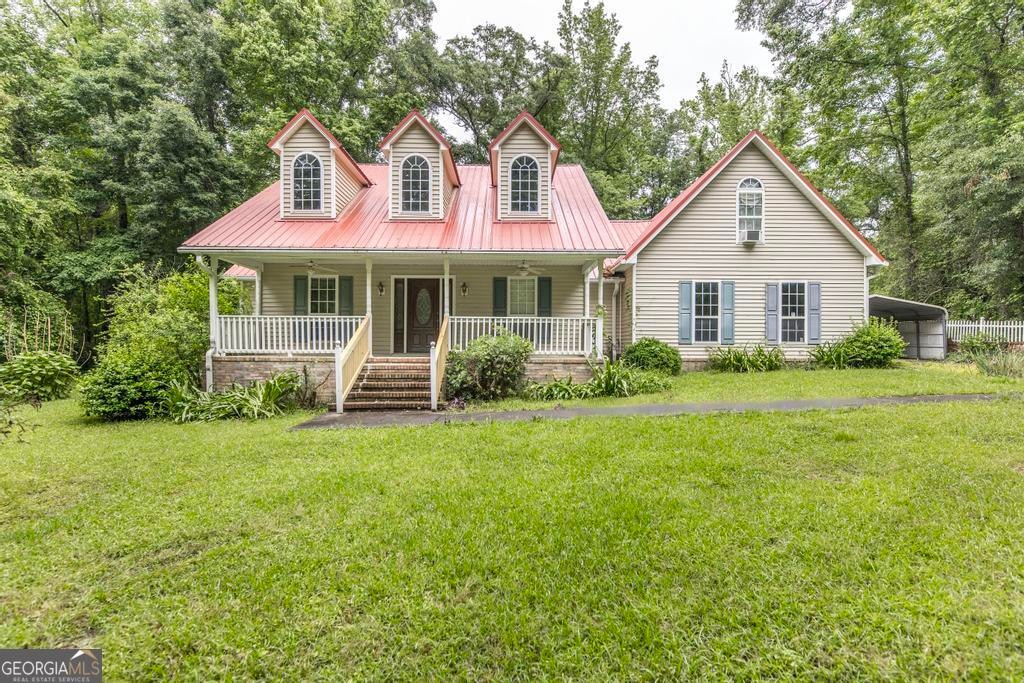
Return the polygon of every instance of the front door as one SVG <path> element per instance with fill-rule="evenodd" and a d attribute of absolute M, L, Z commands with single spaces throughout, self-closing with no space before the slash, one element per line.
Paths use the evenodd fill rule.
<path fill-rule="evenodd" d="M 408 337 L 406 351 L 410 353 L 428 353 L 431 342 L 435 341 L 440 325 L 440 279 L 408 279 L 406 289 L 406 330 Z"/>

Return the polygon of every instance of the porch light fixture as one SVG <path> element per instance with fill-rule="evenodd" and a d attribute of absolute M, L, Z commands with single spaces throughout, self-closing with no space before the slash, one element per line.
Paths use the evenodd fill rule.
<path fill-rule="evenodd" d="M 461 295 L 461 296 L 466 297 L 468 294 L 468 286 L 466 282 L 463 282 L 460 289 Z"/>
<path fill-rule="evenodd" d="M 385 293 L 385 286 L 383 282 L 379 280 L 377 287 L 378 296 L 383 297 Z"/>

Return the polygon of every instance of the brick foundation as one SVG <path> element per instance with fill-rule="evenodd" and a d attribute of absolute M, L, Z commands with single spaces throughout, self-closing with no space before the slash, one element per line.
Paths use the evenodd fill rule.
<path fill-rule="evenodd" d="M 550 382 L 555 379 L 560 379 L 570 375 L 575 382 L 585 382 L 591 379 L 592 373 L 586 359 L 581 357 L 569 357 L 555 356 L 549 357 L 537 356 L 527 361 L 526 373 L 529 380 L 540 383 Z"/>
<path fill-rule="evenodd" d="M 215 390 L 223 390 L 234 384 L 245 385 L 256 380 L 264 380 L 273 375 L 291 370 L 303 377 L 303 367 L 308 369 L 310 380 L 317 388 L 317 400 L 325 404 L 334 402 L 334 356 L 274 356 L 213 356 L 213 382 Z"/>
<path fill-rule="evenodd" d="M 245 385 L 257 380 L 264 380 L 275 374 L 292 371 L 302 376 L 304 367 L 308 369 L 310 379 L 317 387 L 318 402 L 327 405 L 334 405 L 334 355 L 304 356 L 265 356 L 213 356 L 213 376 L 214 390 L 224 390 L 234 384 Z M 570 376 L 577 382 L 587 382 L 593 375 L 584 357 L 548 357 L 535 357 L 527 362 L 527 378 L 531 381 L 542 383 Z"/>

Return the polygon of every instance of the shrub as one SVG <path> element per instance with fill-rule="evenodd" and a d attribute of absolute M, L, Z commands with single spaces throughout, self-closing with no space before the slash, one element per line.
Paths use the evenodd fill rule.
<path fill-rule="evenodd" d="M 567 400 L 588 397 L 590 386 L 586 383 L 576 383 L 570 375 L 564 378 L 556 379 L 547 383 L 535 383 L 527 387 L 526 396 L 533 399 L 542 400 Z"/>
<path fill-rule="evenodd" d="M 896 324 L 877 318 L 871 318 L 868 322 L 856 328 L 853 333 L 841 339 L 824 343 L 812 349 L 810 353 L 813 363 L 818 366 L 834 369 L 857 368 L 888 368 L 903 354 L 905 343 Z"/>
<path fill-rule="evenodd" d="M 983 355 L 990 355 L 1006 349 L 1008 345 L 1006 341 L 1000 338 L 990 334 L 982 332 L 978 332 L 967 335 L 956 345 L 958 355 L 971 359 Z"/>
<path fill-rule="evenodd" d="M 82 397 L 81 402 L 86 414 L 109 420 L 145 419 L 165 414 L 166 408 L 167 392 L 172 382 L 185 380 L 185 376 L 177 366 L 163 358 L 142 356 L 131 353 L 114 353 L 103 356 L 95 368 L 83 377 L 80 386 Z"/>
<path fill-rule="evenodd" d="M 204 371 L 204 356 L 209 344 L 208 278 L 194 267 L 159 278 L 139 265 L 128 270 L 112 296 L 106 302 L 110 310 L 107 340 L 101 350 L 99 362 L 83 383 L 83 406 L 88 414 L 108 419 L 137 419 L 161 415 L 166 413 L 166 393 L 174 381 L 198 384 Z M 225 314 L 237 311 L 240 290 L 237 282 L 225 279 L 219 287 L 219 308 Z"/>
<path fill-rule="evenodd" d="M 0 367 L 0 386 L 5 394 L 17 398 L 33 398 L 43 401 L 66 397 L 70 392 L 78 373 L 78 367 L 74 360 L 66 354 L 48 351 L 31 351 L 16 356 Z"/>
<path fill-rule="evenodd" d="M 890 367 L 902 354 L 905 348 L 905 343 L 896 324 L 877 318 L 871 318 L 868 322 L 860 326 L 851 334 L 842 340 L 849 358 L 848 363 L 851 368 L 881 368 Z"/>
<path fill-rule="evenodd" d="M 681 359 L 678 351 L 662 341 L 651 338 L 642 338 L 626 348 L 621 358 L 621 362 L 629 367 L 644 370 L 656 371 L 671 375 L 677 375 L 681 369 Z"/>
<path fill-rule="evenodd" d="M 608 396 L 613 397 L 623 397 L 663 391 L 671 385 L 670 380 L 661 372 L 639 370 L 627 367 L 620 363 L 612 363 L 607 361 L 601 366 L 592 366 L 593 376 L 591 380 L 585 383 L 575 383 L 570 376 L 544 384 L 533 384 L 525 391 L 528 397 L 540 400 L 558 400 L 579 399 Z"/>
<path fill-rule="evenodd" d="M 180 423 L 234 418 L 261 419 L 279 415 L 295 405 L 302 382 L 298 374 L 291 371 L 275 375 L 264 381 L 255 381 L 246 386 L 236 385 L 223 392 L 208 392 L 199 390 L 189 383 L 173 382 L 167 393 L 167 411 L 174 420 Z"/>
<path fill-rule="evenodd" d="M 975 362 L 980 371 L 987 375 L 1017 378 L 1024 378 L 1024 352 L 1016 352 L 1008 350 L 1003 350 L 992 353 L 975 355 Z"/>
<path fill-rule="evenodd" d="M 490 336 L 482 336 L 469 343 L 465 350 L 449 352 L 444 381 L 445 393 L 448 398 L 474 399 L 487 400 L 509 397 L 521 393 L 525 382 L 526 362 L 533 351 L 532 344 L 525 339 L 505 332 Z"/>
<path fill-rule="evenodd" d="M 836 340 L 823 343 L 811 349 L 810 356 L 815 366 L 831 369 L 844 369 L 849 367 L 849 349 L 844 340 Z"/>
<path fill-rule="evenodd" d="M 762 345 L 756 345 L 753 349 L 730 347 L 720 347 L 712 350 L 709 355 L 709 368 L 715 371 L 741 373 L 745 372 L 766 372 L 779 370 L 783 368 L 785 364 L 784 356 L 780 347 L 767 348 Z"/>

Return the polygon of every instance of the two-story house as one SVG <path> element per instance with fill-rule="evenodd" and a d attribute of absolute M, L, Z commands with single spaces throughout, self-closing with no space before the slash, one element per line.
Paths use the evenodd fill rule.
<path fill-rule="evenodd" d="M 781 345 L 789 356 L 805 355 L 809 346 L 844 334 L 866 317 L 868 268 L 885 260 L 758 131 L 749 135 L 650 221 L 609 221 L 581 166 L 559 163 L 560 144 L 530 114 L 522 112 L 489 144 L 489 164 L 457 164 L 447 141 L 417 110 L 410 113 L 380 143 L 384 164 L 359 164 L 311 113 L 303 109 L 268 144 L 279 156 L 279 180 L 189 239 L 179 249 L 195 255 L 211 277 L 211 347 L 207 376 L 214 387 L 266 376 L 286 368 L 311 367 L 329 396 L 340 396 L 346 407 L 424 407 L 436 402 L 445 351 L 501 329 L 524 336 L 534 344 L 533 376 L 588 375 L 587 358 L 615 353 L 640 337 L 656 337 L 678 347 L 685 361 L 701 364 L 715 345 L 765 342 Z M 216 308 L 217 279 L 224 276 L 251 277 L 255 282 L 252 315 L 220 316 Z M 235 264 L 222 274 L 221 263 Z"/>

